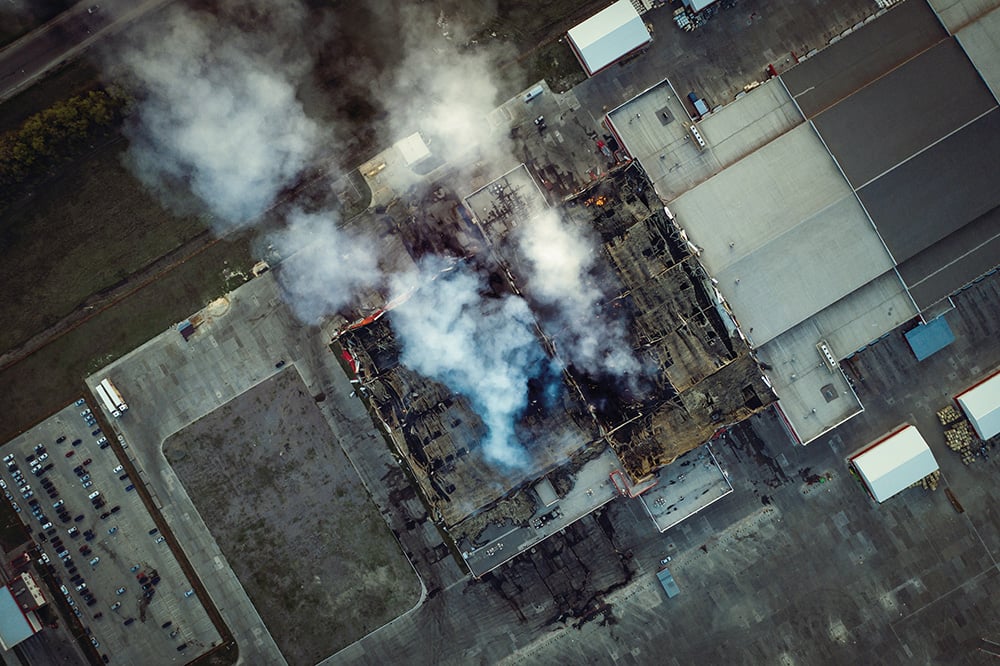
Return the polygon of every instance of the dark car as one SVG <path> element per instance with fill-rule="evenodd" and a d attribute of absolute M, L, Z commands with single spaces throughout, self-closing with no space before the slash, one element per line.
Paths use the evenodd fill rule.
<path fill-rule="evenodd" d="M 81 444 L 82 443 L 82 439 L 76 438 L 78 439 L 74 439 L 72 443 L 71 442 L 72 446 L 77 446 Z"/>
<path fill-rule="evenodd" d="M 100 450 L 101 449 L 104 449 L 110 446 L 110 442 L 106 441 L 99 445 Z"/>
<path fill-rule="evenodd" d="M 126 473 L 119 476 L 119 480 L 125 480 L 129 478 L 128 474 Z"/>
<path fill-rule="evenodd" d="M 98 499 L 98 501 L 94 502 L 94 507 L 95 509 L 99 509 L 105 506 L 106 502 L 102 499 Z"/>
<path fill-rule="evenodd" d="M 82 513 L 74 518 L 74 522 L 82 522 L 84 519 L 85 517 Z"/>
<path fill-rule="evenodd" d="M 101 514 L 100 513 L 100 518 L 102 519 L 106 519 L 111 516 L 110 512 L 105 512 Z"/>
<path fill-rule="evenodd" d="M 43 472 L 47 472 L 53 469 L 54 468 L 54 464 L 53 463 L 49 463 L 45 465 L 45 466 L 42 470 Z"/>
<path fill-rule="evenodd" d="M 102 431 L 100 430 L 102 429 L 98 428 L 92 431 L 92 436 L 96 436 L 100 435 Z"/>
<path fill-rule="evenodd" d="M 152 528 L 154 529 L 149 530 L 148 534 L 150 535 L 154 535 L 158 533 L 158 529 L 156 528 Z"/>
<path fill-rule="evenodd" d="M 67 438 L 64 434 L 56 439 L 56 443 L 60 443 L 64 442 Z"/>
<path fill-rule="evenodd" d="M 126 485 L 125 490 L 126 492 L 133 491 L 135 487 L 135 486 L 131 484 L 127 486 Z"/>
<path fill-rule="evenodd" d="M 97 602 L 96 598 L 92 597 L 86 601 L 86 605 L 88 606 L 92 606 L 96 604 Z"/>
<path fill-rule="evenodd" d="M 133 618 L 127 618 L 123 623 L 124 626 L 128 626 L 134 623 L 135 619 Z"/>
<path fill-rule="evenodd" d="M 187 647 L 187 643 L 183 643 L 177 647 L 177 651 L 180 651 L 178 652 L 185 650 Z"/>
<path fill-rule="evenodd" d="M 110 513 L 113 514 L 119 512 L 122 508 L 118 505 L 116 505 L 110 509 Z"/>
<path fill-rule="evenodd" d="M 171 626 L 172 625 L 172 621 L 167 621 L 161 625 L 161 628 L 165 629 Z"/>

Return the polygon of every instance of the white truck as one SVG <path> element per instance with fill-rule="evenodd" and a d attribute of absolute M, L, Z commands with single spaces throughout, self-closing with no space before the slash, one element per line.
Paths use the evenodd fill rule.
<path fill-rule="evenodd" d="M 119 418 L 121 415 L 117 405 L 102 384 L 98 384 L 95 389 L 95 391 L 100 401 L 113 418 Z"/>
<path fill-rule="evenodd" d="M 119 411 L 123 413 L 129 409 L 127 404 L 118 390 L 108 377 L 101 381 L 101 384 L 105 389 L 110 397 L 115 403 Z"/>

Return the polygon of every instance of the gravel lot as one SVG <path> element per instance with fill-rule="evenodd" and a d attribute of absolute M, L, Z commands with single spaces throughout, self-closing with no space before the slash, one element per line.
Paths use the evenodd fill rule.
<path fill-rule="evenodd" d="M 294 368 L 289 368 L 250 390 L 166 440 L 164 451 L 289 663 L 313 664 L 413 607 L 419 596 L 419 582 L 399 547 Z"/>

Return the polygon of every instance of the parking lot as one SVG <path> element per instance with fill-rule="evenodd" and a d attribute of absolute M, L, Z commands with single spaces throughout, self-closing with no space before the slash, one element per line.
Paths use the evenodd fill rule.
<path fill-rule="evenodd" d="M 43 552 L 58 582 L 55 603 L 69 603 L 105 663 L 185 663 L 219 642 L 220 638 L 135 489 L 134 484 L 118 459 L 106 434 L 91 411 L 94 407 L 81 399 L 1 448 L 4 465 L 0 476 L 5 494 Z"/>

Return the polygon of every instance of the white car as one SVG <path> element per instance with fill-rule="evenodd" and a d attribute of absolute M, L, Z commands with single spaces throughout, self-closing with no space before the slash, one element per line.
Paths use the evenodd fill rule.
<path fill-rule="evenodd" d="M 6 482 L 2 479 L 0 479 L 0 489 L 5 489 L 8 487 L 7 486 Z"/>
<path fill-rule="evenodd" d="M 125 593 L 126 591 L 126 587 L 122 586 L 116 590 L 116 595 L 121 595 Z"/>
<path fill-rule="evenodd" d="M 92 500 L 100 495 L 100 491 L 95 491 L 88 495 L 88 499 Z"/>
<path fill-rule="evenodd" d="M 9 463 L 15 457 L 13 453 L 7 455 L 3 458 L 3 462 L 5 463 Z"/>
<path fill-rule="evenodd" d="M 100 557 L 95 557 L 89 561 L 91 566 L 95 566 L 99 563 L 100 559 Z"/>
<path fill-rule="evenodd" d="M 123 469 L 123 465 L 118 465 L 111 471 L 116 474 L 120 473 Z"/>

